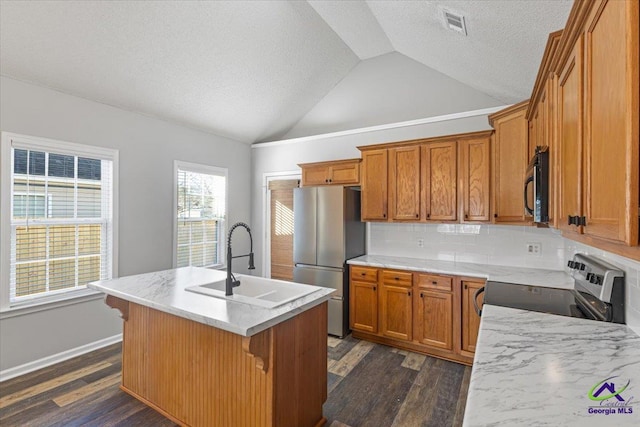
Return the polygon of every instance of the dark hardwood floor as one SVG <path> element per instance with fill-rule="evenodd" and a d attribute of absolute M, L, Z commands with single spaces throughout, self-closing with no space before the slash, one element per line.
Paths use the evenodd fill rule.
<path fill-rule="evenodd" d="M 460 426 L 462 422 L 471 368 L 450 362 L 355 339 L 350 336 L 342 340 L 329 337 L 328 342 L 328 399 L 324 406 L 324 414 L 328 421 L 326 427 L 393 426 Z M 0 383 L 0 426 L 101 426 L 175 426 L 172 422 L 119 389 L 121 365 L 121 344 L 116 344 L 11 380 Z"/>

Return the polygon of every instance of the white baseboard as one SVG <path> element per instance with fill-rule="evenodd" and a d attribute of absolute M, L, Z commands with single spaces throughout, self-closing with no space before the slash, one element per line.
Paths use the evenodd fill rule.
<path fill-rule="evenodd" d="M 101 348 L 122 341 L 122 334 L 118 334 L 113 336 L 84 345 L 49 356 L 11 368 L 0 371 L 0 382 L 8 380 L 49 366 Z"/>

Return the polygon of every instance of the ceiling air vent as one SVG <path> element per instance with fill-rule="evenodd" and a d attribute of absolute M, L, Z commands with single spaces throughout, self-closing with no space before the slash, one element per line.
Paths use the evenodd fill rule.
<path fill-rule="evenodd" d="M 444 21 L 446 28 L 457 32 L 462 34 L 466 36 L 467 34 L 464 17 L 462 15 L 443 9 L 442 11 L 443 13 Z"/>

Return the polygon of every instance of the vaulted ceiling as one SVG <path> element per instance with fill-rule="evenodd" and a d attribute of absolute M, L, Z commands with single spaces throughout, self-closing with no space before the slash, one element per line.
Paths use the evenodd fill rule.
<path fill-rule="evenodd" d="M 0 73 L 5 76 L 41 85 L 80 97 L 169 120 L 248 143 L 267 140 L 290 130 L 338 85 L 362 61 L 395 51 L 502 103 L 513 103 L 529 96 L 548 34 L 563 27 L 572 3 L 568 0 L 366 1 L 115 1 L 0 1 Z M 465 15 L 467 37 L 444 28 L 442 8 Z"/>

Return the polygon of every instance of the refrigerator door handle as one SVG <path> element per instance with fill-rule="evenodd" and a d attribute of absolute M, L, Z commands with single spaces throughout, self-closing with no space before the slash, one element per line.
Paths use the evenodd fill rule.
<path fill-rule="evenodd" d="M 293 266 L 299 268 L 313 269 L 329 271 L 340 271 L 340 272 L 344 271 L 344 268 L 337 267 L 333 267 L 314 265 L 301 263 L 297 263 Z"/>

